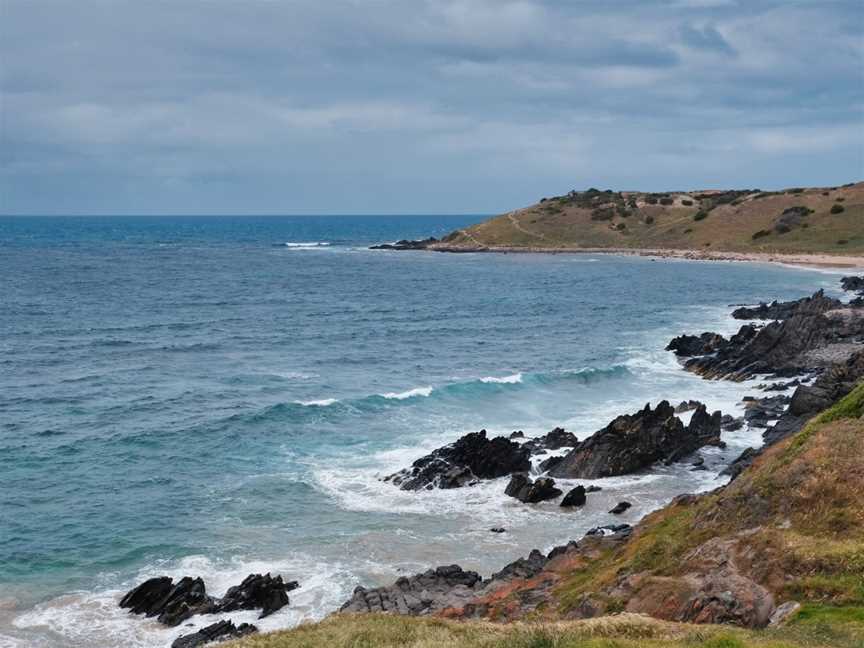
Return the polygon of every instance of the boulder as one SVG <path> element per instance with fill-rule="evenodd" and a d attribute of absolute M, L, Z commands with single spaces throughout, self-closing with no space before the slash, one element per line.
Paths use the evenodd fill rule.
<path fill-rule="evenodd" d="M 562 494 L 561 490 L 555 487 L 554 479 L 542 477 L 533 482 L 525 473 L 518 473 L 513 475 L 505 490 L 505 494 L 515 498 L 524 503 L 536 503 L 547 500 L 556 498 Z"/>
<path fill-rule="evenodd" d="M 165 576 L 148 579 L 125 594 L 118 605 L 122 608 L 129 608 L 131 613 L 153 616 L 157 615 L 162 609 L 157 605 L 169 594 L 173 587 L 173 579 Z"/>
<path fill-rule="evenodd" d="M 690 424 L 686 427 L 674 414 L 674 410 L 668 401 L 661 401 L 653 411 L 649 404 L 637 414 L 619 416 L 608 425 L 578 445 L 548 471 L 552 477 L 591 479 L 627 474 L 643 469 L 658 461 L 676 461 L 706 445 L 720 445 L 720 412 L 709 415 L 704 405 L 699 405 L 692 415 Z"/>
<path fill-rule="evenodd" d="M 560 504 L 561 507 L 581 507 L 587 502 L 585 486 L 578 485 L 572 489 L 565 495 Z"/>
<path fill-rule="evenodd" d="M 214 610 L 214 599 L 206 594 L 204 581 L 200 578 L 184 577 L 172 588 L 162 601 L 157 604 L 159 611 L 158 622 L 168 626 L 175 626 L 196 614 L 207 614 Z"/>
<path fill-rule="evenodd" d="M 854 276 L 846 276 L 841 278 L 841 286 L 844 291 L 860 292 L 864 291 L 864 277 Z"/>
<path fill-rule="evenodd" d="M 233 622 L 229 620 L 221 620 L 194 633 L 180 636 L 171 644 L 171 648 L 195 648 L 211 642 L 243 637 L 258 631 L 257 627 L 251 624 L 245 623 L 235 626 Z"/>
<path fill-rule="evenodd" d="M 410 467 L 384 478 L 404 490 L 415 490 L 437 488 L 450 489 L 474 484 L 481 479 L 497 478 L 517 472 L 530 470 L 530 449 L 503 437 L 488 439 L 484 429 L 479 432 L 467 434 L 452 444 L 438 449 L 414 462 Z"/>
<path fill-rule="evenodd" d="M 622 513 L 632 507 L 632 503 L 625 501 L 621 501 L 614 507 L 609 512 L 609 513 L 617 515 Z"/>

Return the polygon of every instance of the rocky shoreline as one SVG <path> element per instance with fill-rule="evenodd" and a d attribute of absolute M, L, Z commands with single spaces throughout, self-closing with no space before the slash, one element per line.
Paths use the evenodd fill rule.
<path fill-rule="evenodd" d="M 864 256 L 834 254 L 754 252 L 744 252 L 698 249 L 603 247 L 510 246 L 494 245 L 452 245 L 447 242 L 447 237 L 441 239 L 431 238 L 416 240 L 406 240 L 369 246 L 373 250 L 408 251 L 430 251 L 446 253 L 553 254 L 601 254 L 621 256 L 633 256 L 662 259 L 708 261 L 770 263 L 818 268 L 857 269 L 864 268 Z"/>
<path fill-rule="evenodd" d="M 682 335 L 670 341 L 667 350 L 678 357 L 683 369 L 711 380 L 763 379 L 762 396 L 746 398 L 743 421 L 717 411 L 711 413 L 696 399 L 674 406 L 667 401 L 618 417 L 583 441 L 560 427 L 540 437 L 526 438 L 522 432 L 490 439 L 485 430 L 472 433 L 415 461 L 412 465 L 382 479 L 394 488 L 413 491 L 470 488 L 484 480 L 511 477 L 504 493 L 529 505 L 560 498 L 562 508 L 578 512 L 596 487 L 575 486 L 566 493 L 556 486 L 555 478 L 588 479 L 636 473 L 657 464 L 689 463 L 692 470 L 705 469 L 696 451 L 706 446 L 723 446 L 722 433 L 746 425 L 763 431 L 763 446 L 747 449 L 721 472 L 734 481 L 767 449 L 802 429 L 808 420 L 849 393 L 864 376 L 864 304 L 860 294 L 846 303 L 819 293 L 793 301 L 736 308 L 732 315 L 746 323 L 730 338 L 711 332 Z M 627 524 L 594 528 L 583 537 L 544 554 L 536 549 L 487 578 L 456 565 L 442 566 L 370 590 L 359 585 L 339 610 L 352 613 L 387 612 L 398 614 L 506 620 L 522 618 L 548 601 L 551 589 L 570 570 L 587 565 L 614 548 L 626 547 L 634 530 Z M 610 612 L 605 600 L 623 601 L 628 611 L 695 623 L 732 623 L 747 627 L 762 627 L 784 616 L 770 592 L 724 558 L 722 547 L 691 557 L 695 570 L 684 585 L 676 585 L 688 594 L 665 602 L 661 611 L 630 576 L 615 579 L 575 607 L 571 618 L 586 618 Z M 186 577 L 175 583 L 168 577 L 151 578 L 126 594 L 118 605 L 173 627 L 194 616 L 260 608 L 262 618 L 290 603 L 288 593 L 300 585 L 277 576 L 253 574 L 220 598 L 207 595 L 202 579 Z M 177 639 L 171 648 L 188 648 L 257 631 L 255 626 L 223 620 Z M 841 283 L 848 291 L 864 292 L 864 278 L 846 276 Z M 703 496 L 678 496 L 672 506 L 688 506 Z M 623 500 L 608 513 L 618 514 L 631 506 Z M 679 415 L 692 412 L 686 425 Z M 512 604 L 512 594 L 518 590 L 518 604 Z"/>

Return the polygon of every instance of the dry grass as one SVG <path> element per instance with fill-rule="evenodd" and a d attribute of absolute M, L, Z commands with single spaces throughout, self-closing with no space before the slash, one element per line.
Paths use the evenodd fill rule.
<path fill-rule="evenodd" d="M 707 212 L 707 216 L 696 218 L 697 213 L 706 213 L 695 199 L 693 206 L 684 206 L 679 199 L 673 206 L 649 205 L 640 200 L 638 211 L 627 217 L 616 216 L 610 221 L 596 221 L 591 218 L 592 210 L 555 199 L 491 219 L 467 229 L 467 234 L 458 235 L 447 245 L 472 247 L 480 244 L 493 247 L 687 249 L 717 252 L 810 253 L 860 254 L 864 251 L 864 182 L 850 186 L 831 189 L 809 189 L 802 192 L 780 192 L 761 197 L 754 194 L 732 204 L 719 205 Z M 806 226 L 781 234 L 773 230 L 775 220 L 785 209 L 796 206 L 807 207 L 815 212 L 805 218 Z M 838 198 L 843 198 L 844 212 L 837 214 L 830 213 Z M 769 230 L 771 234 L 754 240 L 753 234 L 760 230 Z"/>
<path fill-rule="evenodd" d="M 755 632 L 716 626 L 698 626 L 660 621 L 639 615 L 625 614 L 580 621 L 528 624 L 524 623 L 494 624 L 486 622 L 459 622 L 436 619 L 402 617 L 390 615 L 333 616 L 319 623 L 303 625 L 292 630 L 251 637 L 227 644 L 226 648 L 474 648 L 694 648 L 698 646 L 713 648 L 859 648 L 855 626 L 849 631 L 849 619 L 836 619 L 833 628 L 825 629 L 818 609 L 806 611 L 804 622 L 775 630 Z"/>

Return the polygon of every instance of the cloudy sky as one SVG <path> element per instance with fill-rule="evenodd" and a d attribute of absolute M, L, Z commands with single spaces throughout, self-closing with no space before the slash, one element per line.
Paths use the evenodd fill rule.
<path fill-rule="evenodd" d="M 531 203 L 543 196 L 586 187 L 655 190 L 719 187 L 776 187 L 837 184 L 864 179 L 864 2 L 837 0 L 519 0 L 0 0 L 0 213 L 201 213 L 491 213 Z"/>

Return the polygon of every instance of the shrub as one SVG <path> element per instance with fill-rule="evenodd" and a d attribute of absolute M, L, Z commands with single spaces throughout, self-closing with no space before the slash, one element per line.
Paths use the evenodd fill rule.
<path fill-rule="evenodd" d="M 687 206 L 693 206 L 694 204 L 695 203 L 691 200 L 684 199 L 683 201 L 682 199 L 682 205 Z"/>
<path fill-rule="evenodd" d="M 673 204 L 674 200 L 668 197 L 664 197 L 659 199 L 659 203 L 662 205 L 668 206 Z"/>
<path fill-rule="evenodd" d="M 648 197 L 647 199 L 646 197 L 646 202 L 651 205 L 655 205 L 658 204 L 658 199 L 654 197 Z"/>
<path fill-rule="evenodd" d="M 844 206 L 839 204 L 835 204 L 831 207 L 830 212 L 832 214 L 838 214 L 844 212 L 845 210 Z"/>
<path fill-rule="evenodd" d="M 848 239 L 841 239 L 837 241 L 838 246 L 839 245 L 844 245 L 848 243 L 849 242 Z"/>
<path fill-rule="evenodd" d="M 804 188 L 793 188 L 788 190 L 788 193 L 793 194 L 799 194 L 804 192 Z"/>
<path fill-rule="evenodd" d="M 703 220 L 708 217 L 708 212 L 700 210 L 694 215 L 693 219 L 698 222 L 699 221 Z"/>
<path fill-rule="evenodd" d="M 829 192 L 827 191 L 825 191 L 820 195 L 825 196 L 829 196 Z"/>
<path fill-rule="evenodd" d="M 772 233 L 768 230 L 764 230 L 764 229 L 756 232 L 752 235 L 752 239 L 755 240 L 765 237 L 770 235 Z"/>
<path fill-rule="evenodd" d="M 845 201 L 845 197 L 839 197 L 834 200 L 837 202 L 843 202 Z"/>
<path fill-rule="evenodd" d="M 654 217 L 650 215 L 649 215 L 645 217 L 644 222 L 647 225 L 652 225 L 655 221 Z"/>
<path fill-rule="evenodd" d="M 687 228 L 682 232 L 685 234 L 692 233 L 692 228 Z"/>

